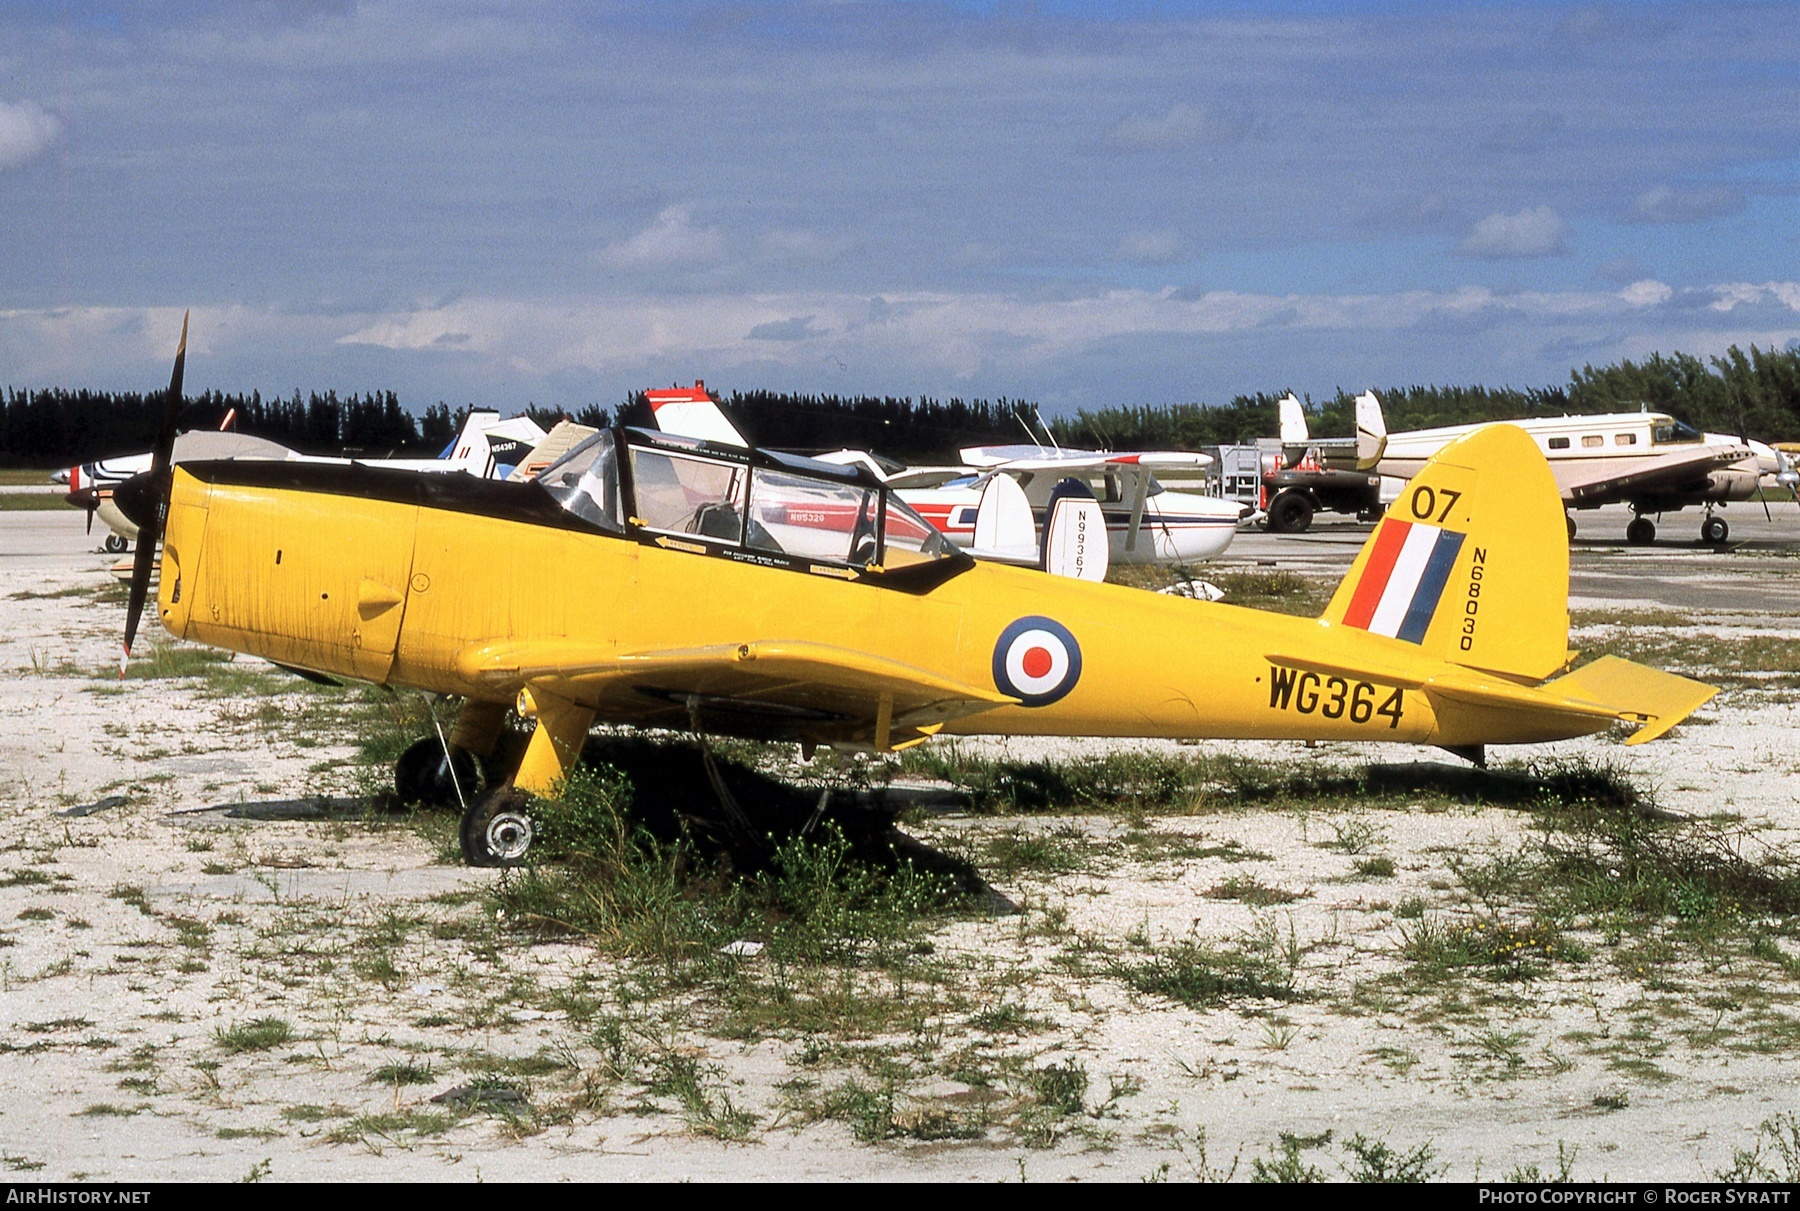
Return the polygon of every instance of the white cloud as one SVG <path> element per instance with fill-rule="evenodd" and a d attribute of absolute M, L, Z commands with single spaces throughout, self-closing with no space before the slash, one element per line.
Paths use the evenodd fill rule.
<path fill-rule="evenodd" d="M 63 126 L 57 117 L 29 102 L 14 104 L 0 102 L 0 170 L 14 167 L 27 161 L 44 151 L 59 137 Z"/>
<path fill-rule="evenodd" d="M 1137 230 L 1126 233 L 1118 246 L 1118 257 L 1122 260 L 1139 264 L 1163 264 L 1176 260 L 1180 252 L 1180 240 L 1176 233 L 1170 230 Z"/>
<path fill-rule="evenodd" d="M 1619 297 L 1629 305 L 1636 307 L 1653 306 L 1669 301 L 1674 292 L 1669 285 L 1653 279 L 1643 279 L 1632 283 L 1619 292 Z"/>
<path fill-rule="evenodd" d="M 1466 255 L 1489 259 L 1536 258 L 1564 252 L 1568 226 L 1549 206 L 1539 206 L 1510 214 L 1495 212 L 1477 222 L 1457 250 Z"/>
<path fill-rule="evenodd" d="M 1228 144 L 1241 140 L 1249 132 L 1250 122 L 1245 116 L 1221 111 L 1213 107 L 1176 103 L 1164 116 L 1150 116 L 1134 113 L 1121 120 L 1110 132 L 1110 141 L 1118 147 L 1129 150 L 1166 150 L 1184 147 Z"/>
<path fill-rule="evenodd" d="M 1716 186 L 1678 191 L 1666 185 L 1659 185 L 1638 195 L 1625 217 L 1628 222 L 1653 224 L 1686 223 L 1737 212 L 1743 208 L 1744 202 L 1742 195 L 1726 187 Z"/>
<path fill-rule="evenodd" d="M 721 255 L 723 240 L 718 228 L 695 227 L 688 207 L 676 205 L 663 209 L 649 227 L 626 240 L 609 245 L 600 255 L 603 262 L 616 268 L 652 268 L 691 265 L 715 260 Z"/>

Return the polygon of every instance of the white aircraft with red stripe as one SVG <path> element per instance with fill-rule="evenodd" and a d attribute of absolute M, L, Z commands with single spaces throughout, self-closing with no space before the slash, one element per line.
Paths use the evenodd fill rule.
<path fill-rule="evenodd" d="M 996 478 L 1006 478 L 1021 487 L 1036 525 L 1047 528 L 1057 487 L 1071 478 L 1091 491 L 1105 518 L 1110 562 L 1134 564 L 1185 564 L 1217 558 L 1230 544 L 1246 511 L 1240 503 L 1203 494 L 1171 491 L 1156 480 L 1155 470 L 1200 470 L 1213 463 L 1210 455 L 1177 451 L 1112 452 L 1020 445 L 963 448 L 961 467 L 900 468 L 865 451 L 844 450 L 818 456 L 822 462 L 863 466 L 895 489 L 897 495 L 956 544 L 979 553 L 997 553 L 978 521 L 985 492 Z M 706 391 L 702 381 L 692 387 L 654 390 L 644 393 L 660 430 L 674 434 L 743 446 L 751 445 Z"/>

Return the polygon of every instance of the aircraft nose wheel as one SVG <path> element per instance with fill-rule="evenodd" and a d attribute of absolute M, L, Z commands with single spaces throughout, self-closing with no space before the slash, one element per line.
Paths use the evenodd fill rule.
<path fill-rule="evenodd" d="M 462 818 L 460 836 L 463 857 L 469 865 L 481 867 L 514 867 L 523 865 L 535 839 L 535 830 L 529 814 L 525 810 L 526 796 L 509 785 L 502 785 L 484 793 L 471 803 Z"/>
<path fill-rule="evenodd" d="M 129 549 L 129 541 L 116 534 L 108 533 L 103 541 L 103 550 L 110 554 L 122 554 Z"/>
<path fill-rule="evenodd" d="M 1714 516 L 1708 516 L 1703 523 L 1701 532 L 1703 541 L 1712 544 L 1723 543 L 1727 538 L 1729 532 L 1728 523 L 1722 518 Z"/>
<path fill-rule="evenodd" d="M 1654 541 L 1655 533 L 1655 526 L 1648 518 L 1640 516 L 1629 523 L 1626 532 L 1627 541 L 1633 545 L 1647 545 Z"/>
<path fill-rule="evenodd" d="M 474 758 L 464 750 L 453 748 L 454 758 L 447 760 L 442 743 L 436 736 L 421 738 L 410 746 L 397 761 L 394 772 L 394 788 L 401 804 L 420 803 L 436 807 L 459 806 L 465 800 L 474 801 L 478 788 L 478 769 Z"/>

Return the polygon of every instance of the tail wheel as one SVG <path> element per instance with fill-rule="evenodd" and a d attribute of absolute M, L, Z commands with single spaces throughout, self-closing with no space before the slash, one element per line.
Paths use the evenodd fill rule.
<path fill-rule="evenodd" d="M 472 867 L 516 867 L 524 864 L 535 840 L 535 828 L 527 810 L 528 796 L 506 783 L 484 792 L 472 802 L 463 814 L 460 831 L 461 848 L 464 859 Z"/>
<path fill-rule="evenodd" d="M 1655 526 L 1647 517 L 1638 516 L 1628 526 L 1626 532 L 1627 541 L 1634 545 L 1647 545 L 1654 541 L 1655 533 Z"/>
<path fill-rule="evenodd" d="M 476 797 L 479 786 L 479 769 L 473 756 L 460 748 L 452 750 L 452 756 L 447 758 L 442 744 L 436 736 L 421 738 L 410 746 L 397 761 L 394 772 L 394 787 L 401 803 L 421 803 L 436 807 L 457 806 Z"/>
<path fill-rule="evenodd" d="M 1723 543 L 1727 539 L 1729 532 L 1728 523 L 1722 518 L 1715 516 L 1708 516 L 1703 523 L 1701 532 L 1703 541 L 1713 544 Z"/>

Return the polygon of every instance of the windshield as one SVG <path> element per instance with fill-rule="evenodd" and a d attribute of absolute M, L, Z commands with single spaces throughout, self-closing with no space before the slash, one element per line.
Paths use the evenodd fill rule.
<path fill-rule="evenodd" d="M 882 559 L 885 567 L 893 569 L 949 558 L 955 553 L 955 548 L 945 536 L 902 502 L 897 495 L 889 492 L 886 496 Z"/>
<path fill-rule="evenodd" d="M 1652 439 L 1655 444 L 1698 442 L 1703 440 L 1702 434 L 1684 423 L 1672 419 L 1655 424 L 1652 431 Z"/>
<path fill-rule="evenodd" d="M 590 522 L 616 532 L 624 533 L 619 493 L 619 475 L 615 443 L 611 431 L 602 431 L 584 441 L 544 471 L 537 480 L 564 509 Z"/>

